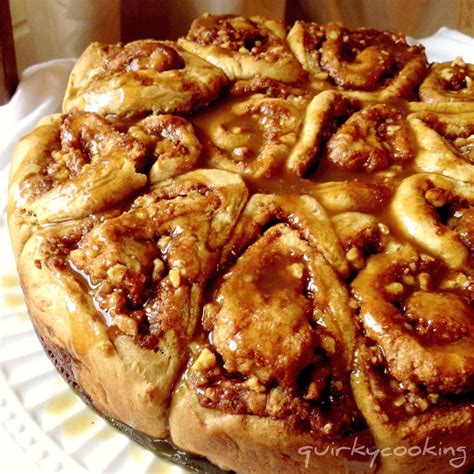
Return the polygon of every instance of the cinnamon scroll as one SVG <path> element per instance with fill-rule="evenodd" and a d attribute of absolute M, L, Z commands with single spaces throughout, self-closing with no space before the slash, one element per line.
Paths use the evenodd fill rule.
<path fill-rule="evenodd" d="M 474 183 L 474 112 L 468 112 L 453 114 L 445 114 L 426 111 L 409 114 L 408 121 L 415 135 L 418 147 L 415 163 L 417 168 L 424 172 L 440 174 L 453 179 Z"/>
<path fill-rule="evenodd" d="M 191 124 L 185 118 L 168 115 L 150 116 L 138 122 L 129 129 L 124 124 L 106 119 L 96 114 L 76 111 L 69 114 L 57 115 L 43 119 L 33 132 L 24 138 L 18 148 L 12 166 L 10 192 L 11 212 L 10 217 L 21 230 L 21 236 L 14 240 L 14 249 L 17 254 L 26 240 L 38 226 L 80 218 L 118 206 L 132 198 L 146 187 L 193 169 L 197 164 L 201 154 L 201 145 Z"/>
<path fill-rule="evenodd" d="M 187 347 L 198 320 L 204 287 L 217 259 L 217 251 L 228 236 L 246 200 L 247 191 L 240 177 L 223 171 L 204 170 L 182 175 L 174 183 L 164 182 L 149 193 L 137 198 L 127 212 L 113 211 L 99 217 L 77 220 L 65 225 L 55 225 L 39 230 L 28 242 L 19 259 L 19 268 L 28 293 L 27 297 L 33 319 L 46 345 L 62 347 L 75 360 L 74 375 L 77 383 L 91 399 L 94 406 L 107 416 L 119 419 L 134 428 L 151 436 L 162 437 L 167 435 L 167 404 L 173 386 L 186 359 Z M 125 393 L 122 389 L 123 380 L 127 380 L 128 388 Z M 130 402 L 141 410 L 129 410 Z M 43 292 L 46 287 L 50 289 L 47 298 Z M 115 374 L 104 379 L 103 373 Z M 189 255 L 188 248 L 194 248 L 194 253 Z"/>
<path fill-rule="evenodd" d="M 63 111 L 68 112 L 74 109 L 99 113 L 104 115 L 111 114 L 122 116 L 138 115 L 146 113 L 186 113 L 207 105 L 217 98 L 227 82 L 226 76 L 217 68 L 200 58 L 184 50 L 173 42 L 149 40 L 139 40 L 131 43 L 112 45 L 92 43 L 83 54 L 71 73 L 63 104 Z"/>
<path fill-rule="evenodd" d="M 423 80 L 427 67 L 427 62 L 423 47 L 408 45 L 403 35 L 362 28 L 355 30 L 350 30 L 337 23 L 331 23 L 325 26 L 297 20 L 288 35 L 288 41 L 293 52 L 303 66 L 308 71 L 316 89 L 340 88 L 344 90 L 361 91 L 355 94 L 364 97 L 373 97 L 382 100 L 397 97 L 409 98 L 413 96 L 415 89 Z"/>
<path fill-rule="evenodd" d="M 81 218 L 111 207 L 125 200 L 145 186 L 147 178 L 143 172 L 146 162 L 146 151 L 143 145 L 126 134 L 122 133 L 103 117 L 89 113 L 75 113 L 67 115 L 52 116 L 43 120 L 34 131 L 24 138 L 17 149 L 11 171 L 10 200 L 11 207 L 10 218 L 22 232 L 14 241 L 16 254 L 35 228 L 39 225 L 75 218 Z"/>
<path fill-rule="evenodd" d="M 324 169 L 331 168 L 344 172 L 354 172 L 373 173 L 390 170 L 395 173 L 410 166 L 416 154 L 415 138 L 406 119 L 406 113 L 395 105 L 385 104 L 374 104 L 348 98 L 339 92 L 325 91 L 314 97 L 307 108 L 302 135 L 302 145 L 290 154 L 287 161 L 287 169 L 301 176 L 320 166 Z"/>
<path fill-rule="evenodd" d="M 462 102 L 474 102 L 474 65 L 465 63 L 462 58 L 458 57 L 453 62 L 435 63 L 432 65 L 426 78 L 420 86 L 419 94 L 422 101 L 429 103 Z"/>
<path fill-rule="evenodd" d="M 395 221 L 405 235 L 427 251 L 444 261 L 450 268 L 459 269 L 471 266 L 474 247 L 473 219 L 474 213 L 474 188 L 473 184 L 461 183 L 438 175 L 418 174 L 405 179 L 398 188 L 391 204 L 391 210 Z"/>
<path fill-rule="evenodd" d="M 450 473 L 461 455 L 465 463 L 472 455 L 472 447 L 465 439 L 474 427 L 474 408 L 471 400 L 474 387 L 473 316 L 472 302 L 474 281 L 468 269 L 452 270 L 441 261 L 405 245 L 390 253 L 371 257 L 367 265 L 354 280 L 352 287 L 360 306 L 360 319 L 365 337 L 359 341 L 353 375 L 354 394 L 373 432 L 378 446 L 391 454 L 382 459 L 382 472 L 394 472 L 402 467 L 409 470 L 432 469 Z M 426 443 L 435 448 L 444 447 L 448 448 L 438 452 L 439 460 L 431 456 L 413 456 L 409 453 L 419 452 Z"/>
<path fill-rule="evenodd" d="M 232 15 L 213 15 L 205 14 L 193 22 L 187 36 L 179 40 L 179 44 L 186 50 L 203 58 L 223 70 L 230 79 L 249 79 L 255 76 L 263 76 L 286 83 L 299 81 L 304 79 L 304 72 L 286 43 L 286 32 L 285 27 L 281 22 L 258 16 L 248 18 Z"/>
<path fill-rule="evenodd" d="M 201 156 L 202 146 L 191 123 L 182 117 L 165 114 L 160 115 L 151 115 L 138 122 L 129 129 L 128 133 L 147 148 L 152 164 L 148 174 L 150 184 L 152 185 L 164 180 L 180 175 L 197 167 Z"/>
<path fill-rule="evenodd" d="M 331 225 L 317 201 L 307 196 L 295 197 L 294 201 L 269 195 L 256 194 L 250 200 L 222 253 L 219 274 L 213 284 L 203 312 L 203 333 L 193 346 L 191 359 L 184 377 L 175 395 L 170 416 L 171 437 L 180 448 L 206 456 L 223 468 L 256 471 L 251 465 L 251 459 L 257 457 L 264 460 L 265 465 L 286 472 L 303 470 L 298 448 L 308 443 L 320 447 L 328 443 L 340 446 L 352 443 L 356 435 L 371 445 L 349 390 L 349 376 L 355 332 L 349 295 L 330 262 L 334 263 L 341 250 L 327 248 L 338 243 Z M 361 459 L 347 455 L 347 461 L 330 455 L 318 463 L 319 472 L 330 472 L 345 462 L 354 467 Z M 209 436 L 206 440 L 199 435 L 201 419 L 206 419 Z M 243 439 L 251 449 L 239 450 L 238 446 Z M 344 273 L 348 270 L 345 261 L 339 271 Z M 276 452 L 288 453 L 284 458 Z"/>
<path fill-rule="evenodd" d="M 268 98 L 260 94 L 255 94 L 248 97 L 232 100 L 222 106 L 218 113 L 212 111 L 201 114 L 196 117 L 194 123 L 204 136 L 206 160 L 209 166 L 232 171 L 256 178 L 273 176 L 283 169 L 285 161 L 292 150 L 298 150 L 301 146 L 300 130 L 305 112 L 305 101 L 299 98 L 293 100 L 278 98 Z"/>

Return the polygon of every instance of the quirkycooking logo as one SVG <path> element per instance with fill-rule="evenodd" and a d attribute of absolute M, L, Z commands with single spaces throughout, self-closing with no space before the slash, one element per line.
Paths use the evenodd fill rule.
<path fill-rule="evenodd" d="M 467 458 L 467 449 L 463 446 L 456 447 L 431 444 L 429 436 L 425 441 L 424 446 L 406 446 L 388 447 L 381 449 L 368 447 L 362 444 L 358 445 L 358 438 L 355 436 L 352 446 L 329 447 L 321 448 L 309 445 L 300 447 L 297 453 L 305 457 L 305 468 L 308 468 L 312 459 L 329 455 L 335 457 L 341 456 L 345 454 L 356 455 L 370 458 L 370 467 L 374 467 L 376 462 L 379 457 L 400 457 L 404 456 L 417 457 L 423 456 L 444 457 L 449 460 L 450 466 L 455 469 L 461 468 L 465 465 Z"/>

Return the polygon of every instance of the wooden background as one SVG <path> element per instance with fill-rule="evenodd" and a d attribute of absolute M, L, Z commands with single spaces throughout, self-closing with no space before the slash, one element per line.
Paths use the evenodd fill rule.
<path fill-rule="evenodd" d="M 4 104 L 10 98 L 17 86 L 18 80 L 13 39 L 11 19 L 8 0 L 0 0 L 0 105 Z"/>
<path fill-rule="evenodd" d="M 419 38 L 431 35 L 441 27 L 445 26 L 459 30 L 474 37 L 474 0 L 286 0 L 286 19 L 290 22 L 296 19 L 305 19 L 325 23 L 332 21 L 340 21 L 352 28 L 363 26 L 396 31 Z M 163 0 L 122 0 L 122 36 L 125 41 L 146 37 L 165 38 L 173 39 L 184 34 L 193 18 L 207 10 L 219 14 L 223 4 L 242 8 L 247 13 L 265 13 L 269 16 L 280 17 L 280 9 L 273 6 L 280 2 L 269 0 L 229 1 L 222 0 L 218 1 L 180 0 L 171 1 Z"/>
<path fill-rule="evenodd" d="M 351 28 L 365 26 L 383 30 L 399 31 L 411 36 L 418 38 L 426 37 L 434 33 L 442 26 L 446 26 L 474 36 L 474 0 L 300 0 L 296 1 L 288 0 L 287 5 L 287 20 L 292 21 L 299 18 L 308 18 L 316 22 L 326 23 L 330 21 L 339 21 Z"/>

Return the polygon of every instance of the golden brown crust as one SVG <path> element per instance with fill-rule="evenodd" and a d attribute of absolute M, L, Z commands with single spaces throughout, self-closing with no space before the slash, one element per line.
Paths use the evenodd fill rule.
<path fill-rule="evenodd" d="M 458 58 L 452 62 L 436 63 L 432 64 L 429 73 L 421 85 L 419 90 L 419 94 L 422 101 L 432 104 L 450 102 L 474 102 L 474 65 L 465 63 L 462 58 Z"/>
<path fill-rule="evenodd" d="M 385 100 L 395 97 L 409 98 L 423 79 L 427 68 L 427 62 L 423 46 L 408 46 L 403 35 L 363 28 L 350 30 L 337 23 L 331 23 L 324 26 L 297 20 L 288 35 L 288 41 L 293 52 L 304 68 L 309 72 L 316 90 L 335 88 L 351 91 L 350 95 L 362 98 Z"/>
<path fill-rule="evenodd" d="M 412 113 L 425 112 L 430 112 L 444 114 L 455 114 L 470 113 L 474 111 L 474 102 L 438 102 L 434 103 L 418 102 L 409 102 L 405 104 L 405 106 L 407 111 Z"/>
<path fill-rule="evenodd" d="M 300 472 L 305 468 L 304 457 L 299 449 L 309 445 L 320 449 L 324 446 L 349 446 L 353 441 L 355 432 L 370 444 L 350 395 L 346 391 L 355 335 L 348 292 L 322 254 L 333 263 L 335 251 L 327 252 L 327 244 L 335 241 L 330 223 L 317 202 L 308 196 L 293 197 L 289 202 L 272 195 L 255 194 L 250 200 L 222 253 L 221 275 L 212 286 L 212 298 L 204 308 L 203 327 L 205 334 L 204 343 L 195 345 L 186 373 L 174 398 L 170 416 L 171 439 L 182 448 L 208 457 L 222 467 L 248 472 L 279 466 L 279 470 Z M 325 473 L 331 469 L 331 457 L 327 456 L 317 467 Z M 347 459 L 333 459 L 336 466 L 346 465 Z M 182 421 L 185 410 L 188 414 L 186 430 Z M 259 465 L 251 464 L 250 458 L 260 457 Z M 345 271 L 348 265 L 344 262 L 341 271 Z M 287 214 L 290 208 L 295 214 Z"/>
<path fill-rule="evenodd" d="M 305 101 L 300 97 L 291 99 L 275 98 L 268 98 L 260 94 L 254 94 L 249 97 L 231 100 L 226 104 L 222 105 L 218 113 L 214 111 L 202 114 L 195 122 L 196 126 L 208 138 L 204 143 L 205 161 L 209 166 L 235 172 L 256 178 L 273 176 L 282 169 L 289 154 L 298 150 L 301 146 L 300 130 L 305 110 Z"/>
<path fill-rule="evenodd" d="M 307 106 L 304 122 L 302 128 L 300 142 L 299 146 L 294 148 L 289 155 L 286 164 L 287 170 L 300 176 L 304 176 L 309 170 L 314 169 L 323 152 L 323 148 L 326 144 L 329 137 L 335 130 L 337 126 L 337 122 L 344 119 L 356 110 L 358 104 L 345 98 L 341 95 L 332 91 L 325 91 L 315 96 Z"/>
<path fill-rule="evenodd" d="M 473 335 L 472 309 L 469 305 L 470 290 L 472 283 L 466 276 L 466 285 L 455 285 L 452 291 L 448 291 L 448 282 L 456 282 L 459 274 L 450 274 L 443 266 L 438 264 L 430 257 L 418 256 L 410 247 L 403 247 L 395 252 L 371 257 L 365 269 L 361 271 L 352 284 L 355 296 L 360 302 L 360 317 L 367 335 L 381 346 L 391 374 L 406 387 L 413 383 L 421 384 L 431 393 L 450 393 L 469 392 L 474 386 L 474 357 L 468 350 L 474 346 Z"/>
<path fill-rule="evenodd" d="M 156 354 L 138 347 L 125 336 L 120 336 L 112 343 L 107 333 L 107 326 L 98 318 L 96 309 L 83 292 L 83 285 L 73 273 L 63 271 L 58 279 L 58 271 L 49 267 L 46 262 L 43 248 L 45 240 L 54 238 L 64 232 L 64 226 L 47 231 L 39 231 L 27 243 L 17 263 L 31 317 L 36 330 L 47 343 L 60 347 L 75 361 L 74 376 L 77 382 L 92 401 L 94 407 L 107 416 L 120 419 L 134 428 L 154 436 L 165 436 L 167 432 L 167 424 L 164 418 L 163 393 L 160 386 L 177 368 L 176 354 L 171 349 L 173 345 L 168 344 L 168 350 L 162 354 Z M 123 380 L 129 381 L 126 393 L 121 389 Z M 105 372 L 111 377 L 103 377 Z"/>
<path fill-rule="evenodd" d="M 426 111 L 409 115 L 408 120 L 410 126 L 414 133 L 418 148 L 415 163 L 417 168 L 424 172 L 441 174 L 447 177 L 466 182 L 474 183 L 474 112 L 451 114 L 442 114 Z"/>
<path fill-rule="evenodd" d="M 280 22 L 259 16 L 247 18 L 231 15 L 213 15 L 205 14 L 193 22 L 186 38 L 180 38 L 179 43 L 184 49 L 202 57 L 223 70 L 230 79 L 248 79 L 258 75 L 287 83 L 294 82 L 304 79 L 304 72 L 286 44 L 286 33 L 284 25 Z"/>
<path fill-rule="evenodd" d="M 15 150 L 11 171 L 9 194 L 9 210 L 10 228 L 16 233 L 12 241 L 17 256 L 26 240 L 39 225 L 85 217 L 89 215 L 112 207 L 131 197 L 147 183 L 147 177 L 138 171 L 143 170 L 146 158 L 144 146 L 127 134 L 121 133 L 107 120 L 95 114 L 89 113 L 73 113 L 62 115 L 55 115 L 42 120 L 30 134 L 23 138 Z"/>
<path fill-rule="evenodd" d="M 316 199 L 306 195 L 298 196 L 277 196 L 269 194 L 255 194 L 249 201 L 241 216 L 231 237 L 223 249 L 222 255 L 223 263 L 226 264 L 231 255 L 236 256 L 241 249 L 245 248 L 251 240 L 257 236 L 263 227 L 269 223 L 277 221 L 287 222 L 300 231 L 319 251 L 334 268 L 342 275 L 348 275 L 348 265 L 326 212 Z"/>
<path fill-rule="evenodd" d="M 389 228 L 373 215 L 367 214 L 360 212 L 350 212 L 345 212 L 339 213 L 332 217 L 331 221 L 338 238 L 342 245 L 351 268 L 357 271 L 362 269 L 365 266 L 367 257 L 385 250 L 391 240 Z"/>
<path fill-rule="evenodd" d="M 207 105 L 217 98 L 227 82 L 225 75 L 217 68 L 193 54 L 187 52 L 175 43 L 169 41 L 139 40 L 128 44 L 109 45 L 93 43 L 88 47 L 76 64 L 69 79 L 63 106 L 64 113 L 75 109 L 103 114 L 128 115 L 139 115 L 145 113 L 186 113 Z"/>
<path fill-rule="evenodd" d="M 328 181 L 324 173 L 339 173 L 340 177 L 347 173 L 373 174 L 382 177 L 394 176 L 409 169 L 417 152 L 414 134 L 409 126 L 403 105 L 399 103 L 376 103 L 358 99 L 336 91 L 325 91 L 318 94 L 312 99 L 307 107 L 299 141 L 290 153 L 286 162 L 286 170 L 301 176 L 307 176 L 316 170 L 315 177 L 319 179 L 319 172 L 323 173 L 321 180 Z"/>
<path fill-rule="evenodd" d="M 45 118 L 17 147 L 11 169 L 8 210 L 9 227 L 25 295 L 35 329 L 69 383 L 105 415 L 152 439 L 167 437 L 181 449 L 201 455 L 223 468 L 241 472 L 400 472 L 452 472 L 457 464 L 464 471 L 474 467 L 473 424 L 474 363 L 473 354 L 474 239 L 473 118 L 470 67 L 458 60 L 448 65 L 434 65 L 419 92 L 423 102 L 414 102 L 428 67 L 422 46 L 409 46 L 402 35 L 366 29 L 349 30 L 338 24 L 321 25 L 296 22 L 287 37 L 284 23 L 257 17 L 203 15 L 179 43 L 143 39 L 126 45 L 90 45 L 73 70 L 64 104 L 67 113 Z"/>
<path fill-rule="evenodd" d="M 370 172 L 386 169 L 392 164 L 402 166 L 411 161 L 415 153 L 415 148 L 410 130 L 402 114 L 397 109 L 384 104 L 377 104 L 368 106 L 351 116 L 330 139 L 327 144 L 328 150 L 328 160 L 338 167 L 350 171 L 364 170 Z"/>
<path fill-rule="evenodd" d="M 357 344 L 352 382 L 354 396 L 372 431 L 378 448 L 387 454 L 381 457 L 381 472 L 399 472 L 400 467 L 411 472 L 420 472 L 426 469 L 452 473 L 456 467 L 468 470 L 472 463 L 473 446 L 466 439 L 474 424 L 474 407 L 470 395 L 474 386 L 474 373 L 472 311 L 472 278 L 460 272 L 448 270 L 444 264 L 425 254 L 419 254 L 413 247 L 397 245 L 390 252 L 370 257 L 366 266 L 358 275 L 352 284 L 353 292 L 360 305 L 359 315 L 365 337 L 361 337 Z"/>
<path fill-rule="evenodd" d="M 391 204 L 391 210 L 394 220 L 404 234 L 415 241 L 428 252 L 443 260 L 449 267 L 462 270 L 471 266 L 472 256 L 474 249 L 469 239 L 464 239 L 457 229 L 456 223 L 461 219 L 465 220 L 474 204 L 474 185 L 460 182 L 434 174 L 417 174 L 409 177 L 402 181 L 396 192 Z"/>
<path fill-rule="evenodd" d="M 361 340 L 358 345 L 356 351 L 352 385 L 357 402 L 373 434 L 379 450 L 380 472 L 387 473 L 397 473 L 402 469 L 409 472 L 435 471 L 442 473 L 451 473 L 461 469 L 466 472 L 472 469 L 474 450 L 469 440 L 474 424 L 474 406 L 472 402 L 460 400 L 452 405 L 431 409 L 424 413 L 403 417 L 391 415 L 385 410 L 387 395 L 391 403 L 399 403 L 391 390 L 387 388 L 387 382 L 379 376 L 380 371 L 370 361 L 374 356 L 367 341 Z"/>
<path fill-rule="evenodd" d="M 146 145 L 153 157 L 154 162 L 149 172 L 149 181 L 152 186 L 161 181 L 180 175 L 197 167 L 200 158 L 202 146 L 195 134 L 195 131 L 191 123 L 182 117 L 162 114 L 164 115 L 151 115 L 133 125 L 128 131 L 130 135 Z"/>
<path fill-rule="evenodd" d="M 351 460 L 350 453 L 351 447 L 356 443 L 373 448 L 370 436 L 365 432 L 359 433 L 356 441 L 354 436 L 347 436 L 344 440 L 333 440 L 330 444 L 314 435 L 302 434 L 293 432 L 289 433 L 286 423 L 282 421 L 245 415 L 225 414 L 200 406 L 195 397 L 193 391 L 182 382 L 175 392 L 170 412 L 170 422 L 171 438 L 178 447 L 206 457 L 220 468 L 245 473 L 273 472 L 296 473 L 313 472 L 317 473 L 356 472 L 366 473 L 374 472 L 374 467 L 370 467 L 365 456 L 354 456 Z M 330 455 L 337 452 L 337 448 L 341 448 L 338 455 Z M 320 456 L 314 453 L 326 453 Z"/>
<path fill-rule="evenodd" d="M 28 303 L 37 332 L 48 342 L 65 349 L 77 363 L 76 380 L 97 409 L 110 417 L 115 418 L 150 436 L 164 437 L 167 433 L 166 411 L 169 396 L 186 356 L 186 347 L 197 321 L 200 299 L 216 250 L 229 233 L 246 197 L 246 188 L 238 176 L 215 170 L 202 170 L 181 176 L 174 185 L 164 182 L 151 193 L 137 199 L 129 212 L 49 227 L 36 231 L 28 241 L 18 260 L 18 266 Z M 190 258 L 184 250 L 194 245 L 198 254 Z M 121 390 L 123 380 L 127 380 L 127 392 Z M 113 375 L 104 378 L 105 373 Z"/>
<path fill-rule="evenodd" d="M 324 208 L 331 212 L 347 212 L 351 211 L 370 212 L 378 213 L 383 210 L 390 199 L 392 192 L 392 186 L 378 182 L 331 181 L 316 185 L 313 189 L 313 195 L 320 201 Z"/>

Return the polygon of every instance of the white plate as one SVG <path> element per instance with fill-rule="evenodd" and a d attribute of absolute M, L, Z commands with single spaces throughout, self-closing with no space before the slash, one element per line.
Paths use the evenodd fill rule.
<path fill-rule="evenodd" d="M 164 473 L 183 474 L 185 470 L 158 457 L 140 446 L 99 417 L 78 398 L 56 371 L 43 350 L 29 320 L 23 298 L 3 214 L 0 218 L 0 247 L 1 251 L 0 276 L 0 424 L 38 467 L 41 472 L 76 473 Z"/>

